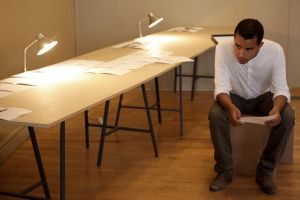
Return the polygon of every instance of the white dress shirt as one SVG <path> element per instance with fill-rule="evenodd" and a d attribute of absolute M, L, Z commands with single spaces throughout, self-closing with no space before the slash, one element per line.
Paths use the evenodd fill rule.
<path fill-rule="evenodd" d="M 280 95 L 287 97 L 289 103 L 290 99 L 290 94 L 286 79 L 286 72 L 284 51 L 280 45 L 272 41 L 264 39 L 263 44 L 256 56 L 245 64 L 240 64 L 234 54 L 234 41 L 231 41 L 218 44 L 216 48 L 215 59 L 215 76 L 214 80 L 215 84 L 215 97 L 221 93 L 233 93 L 247 99 L 255 98 L 270 90 L 274 94 L 273 98 Z"/>

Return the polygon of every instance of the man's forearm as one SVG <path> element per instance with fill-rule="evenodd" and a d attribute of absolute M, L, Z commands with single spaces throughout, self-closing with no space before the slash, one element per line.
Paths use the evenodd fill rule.
<path fill-rule="evenodd" d="M 230 111 L 228 110 L 232 109 L 232 107 L 233 105 L 229 95 L 226 93 L 220 93 L 219 95 L 218 93 L 216 100 L 217 98 L 217 101 L 225 110 Z"/>
<path fill-rule="evenodd" d="M 286 96 L 280 95 L 278 96 L 273 99 L 274 103 L 272 111 L 273 110 L 279 111 L 277 112 L 280 113 L 286 104 L 287 102 L 287 98 L 285 97 Z"/>
<path fill-rule="evenodd" d="M 229 120 L 233 126 L 237 126 L 241 125 L 241 122 L 239 120 L 241 116 L 241 113 L 239 109 L 233 104 L 229 95 L 225 93 L 221 93 L 217 95 L 217 101 L 224 109 L 228 111 Z"/>

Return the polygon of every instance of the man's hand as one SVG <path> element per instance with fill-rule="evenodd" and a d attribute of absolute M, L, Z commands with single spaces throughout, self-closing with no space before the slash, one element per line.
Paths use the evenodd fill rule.
<path fill-rule="evenodd" d="M 274 103 L 274 105 L 272 109 L 269 113 L 269 115 L 276 115 L 274 119 L 267 121 L 265 124 L 270 127 L 274 127 L 281 123 L 281 118 L 280 113 L 286 104 L 287 102 L 287 98 L 285 96 L 279 95 L 273 99 Z"/>
<path fill-rule="evenodd" d="M 265 122 L 266 125 L 270 127 L 274 127 L 278 125 L 279 123 L 280 125 L 281 119 L 281 118 L 279 110 L 275 107 L 273 107 L 273 108 L 269 113 L 269 115 L 275 115 L 275 118 L 271 120 Z"/>
<path fill-rule="evenodd" d="M 242 124 L 239 120 L 241 117 L 241 113 L 240 111 L 237 107 L 232 104 L 232 107 L 231 105 L 229 111 L 228 109 L 229 115 L 229 119 L 232 125 L 236 127 L 237 126 L 243 125 Z"/>
<path fill-rule="evenodd" d="M 241 117 L 241 113 L 240 111 L 232 102 L 229 95 L 225 93 L 221 93 L 217 95 L 217 100 L 220 105 L 228 112 L 229 118 L 230 121 L 233 126 L 239 126 L 241 125 L 241 121 L 240 123 L 239 120 Z"/>

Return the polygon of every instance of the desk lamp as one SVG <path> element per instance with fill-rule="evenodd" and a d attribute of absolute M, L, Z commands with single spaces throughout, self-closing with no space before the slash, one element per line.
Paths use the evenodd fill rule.
<path fill-rule="evenodd" d="M 37 42 L 41 44 L 41 45 L 37 54 L 37 55 L 41 55 L 45 53 L 54 47 L 58 42 L 56 41 L 52 41 L 46 37 L 41 33 L 39 33 L 36 37 L 36 39 L 24 49 L 24 72 L 28 71 L 27 70 L 26 61 L 27 63 L 27 49 L 31 47 L 31 46 Z"/>
<path fill-rule="evenodd" d="M 148 28 L 152 28 L 153 27 L 159 23 L 164 19 L 162 18 L 160 18 L 156 16 L 152 13 L 150 12 L 147 17 L 143 18 L 144 19 L 139 20 L 139 31 L 140 37 L 142 37 L 141 24 L 144 21 L 148 19 L 149 19 Z"/>

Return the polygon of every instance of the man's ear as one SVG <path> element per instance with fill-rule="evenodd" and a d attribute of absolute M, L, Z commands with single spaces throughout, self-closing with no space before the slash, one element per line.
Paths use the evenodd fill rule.
<path fill-rule="evenodd" d="M 264 42 L 261 42 L 258 46 L 259 49 L 263 46 Z"/>

